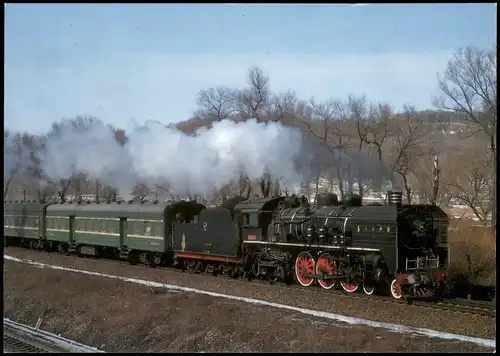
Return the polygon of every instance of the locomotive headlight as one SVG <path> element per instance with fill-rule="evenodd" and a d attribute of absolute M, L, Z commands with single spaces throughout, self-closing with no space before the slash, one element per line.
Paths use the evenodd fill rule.
<path fill-rule="evenodd" d="M 418 231 L 422 233 L 425 232 L 426 228 L 426 224 L 424 223 L 423 223 L 419 225 L 418 230 Z"/>

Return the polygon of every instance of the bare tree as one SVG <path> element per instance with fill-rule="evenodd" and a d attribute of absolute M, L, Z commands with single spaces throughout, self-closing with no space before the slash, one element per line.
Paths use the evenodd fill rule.
<path fill-rule="evenodd" d="M 38 185 L 38 173 L 40 166 L 40 162 L 37 153 L 40 147 L 40 137 L 27 133 L 13 133 L 6 129 L 4 132 L 4 200 L 13 184 L 24 191 L 26 196 L 32 196 L 35 192 L 35 186 Z"/>
<path fill-rule="evenodd" d="M 265 75 L 262 69 L 258 67 L 252 67 L 248 73 L 248 81 L 249 87 L 239 91 L 237 98 L 238 108 L 241 118 L 245 119 L 255 119 L 259 122 L 263 122 L 270 103 L 269 77 Z"/>
<path fill-rule="evenodd" d="M 297 99 L 296 94 L 290 91 L 288 91 L 277 95 L 273 94 L 271 97 L 267 115 L 270 121 L 286 123 L 291 124 L 295 122 L 297 116 L 296 112 L 297 108 Z"/>
<path fill-rule="evenodd" d="M 432 146 L 428 144 L 426 149 L 423 142 L 427 143 L 428 131 L 423 119 L 416 111 L 414 107 L 405 105 L 405 110 L 402 117 L 395 119 L 395 132 L 394 136 L 395 146 L 395 150 L 389 171 L 399 174 L 402 180 L 408 204 L 412 204 L 412 188 L 409 182 L 409 175 L 417 161 L 421 158 L 429 155 L 428 149 Z"/>
<path fill-rule="evenodd" d="M 20 133 L 13 133 L 8 130 L 4 130 L 4 199 L 6 198 L 12 183 L 16 175 L 18 175 L 23 166 L 25 151 L 22 142 L 22 137 Z"/>
<path fill-rule="evenodd" d="M 494 172 L 496 171 L 496 164 L 497 160 L 496 149 L 497 94 L 497 58 L 495 49 L 486 51 L 473 46 L 459 49 L 448 63 L 447 67 L 442 78 L 438 76 L 440 96 L 436 97 L 434 103 L 438 108 L 455 111 L 464 114 L 464 120 L 473 125 L 476 129 L 473 133 L 480 133 L 487 138 Z M 496 182 L 494 182 L 491 198 L 493 202 L 493 210 L 491 219 L 493 228 L 495 227 L 496 215 Z"/>
<path fill-rule="evenodd" d="M 100 200 L 101 190 L 101 184 L 99 180 L 97 179 L 95 182 L 95 200 L 98 201 Z"/>
<path fill-rule="evenodd" d="M 51 129 L 44 139 L 46 143 L 41 145 L 40 151 L 45 149 L 45 144 L 60 137 L 66 134 L 68 130 L 75 132 L 86 132 L 92 130 L 96 124 L 103 124 L 99 118 L 91 116 L 77 116 L 76 118 L 70 119 L 64 119 L 58 122 L 53 122 Z M 77 196 L 81 195 L 82 178 L 81 173 L 73 169 L 69 176 L 63 177 L 50 176 L 44 170 L 42 166 L 40 169 L 40 179 L 46 181 L 54 190 L 61 201 L 66 201 L 69 188 L 71 187 L 75 188 Z M 115 130 L 115 134 L 117 141 L 119 136 L 119 130 Z"/>
<path fill-rule="evenodd" d="M 99 118 L 91 116 L 78 116 L 71 119 L 63 119 L 60 121 L 52 123 L 52 127 L 48 134 L 49 140 L 51 137 L 55 137 L 64 134 L 65 130 L 70 129 L 83 132 L 87 131 L 92 129 L 93 125 L 101 123 L 101 121 Z"/>
<path fill-rule="evenodd" d="M 320 174 L 329 166 L 336 165 L 336 174 L 341 195 L 344 196 L 344 176 L 341 165 L 341 152 L 345 150 L 344 136 L 345 134 L 342 128 L 345 123 L 347 118 L 347 114 L 345 106 L 341 101 L 330 99 L 324 102 L 317 102 L 311 98 L 310 103 L 312 119 L 303 119 L 302 123 L 308 131 L 329 153 L 327 158 L 325 152 L 317 149 L 315 156 L 311 162 L 315 164 L 316 174 L 316 195 L 318 192 Z"/>
<path fill-rule="evenodd" d="M 88 187 L 87 175 L 82 173 L 76 173 L 71 177 L 70 182 L 70 186 L 72 189 L 75 195 L 76 200 L 78 201 L 82 199 L 82 194 L 84 189 Z"/>
<path fill-rule="evenodd" d="M 433 161 L 433 171 L 432 169 L 433 177 L 432 194 L 430 203 L 433 205 L 436 205 L 439 194 L 440 171 L 439 162 L 439 158 L 438 156 L 434 156 Z"/>
<path fill-rule="evenodd" d="M 151 193 L 151 190 L 149 186 L 145 183 L 139 182 L 141 183 L 136 184 L 132 192 L 133 197 L 134 195 L 134 200 L 141 201 L 139 202 L 144 202 L 149 194 Z"/>
<path fill-rule="evenodd" d="M 22 180 L 26 188 L 30 189 L 30 194 L 36 195 L 38 200 L 46 202 L 56 193 L 47 180 L 44 173 L 41 160 L 39 154 L 43 149 L 45 137 L 41 136 L 33 136 L 29 145 L 31 153 L 30 156 L 30 163 L 25 172 L 24 177 Z M 35 193 L 31 191 L 35 189 Z"/>
<path fill-rule="evenodd" d="M 242 120 L 254 119 L 259 123 L 266 121 L 269 117 L 271 105 L 271 94 L 269 86 L 270 78 L 266 75 L 260 67 L 251 67 L 248 73 L 248 87 L 237 92 L 236 97 L 236 103 L 239 116 Z M 266 197 L 270 194 L 272 183 L 272 179 L 269 173 L 264 173 L 261 178 L 259 183 L 263 196 Z"/>
<path fill-rule="evenodd" d="M 37 188 L 37 197 L 40 202 L 48 202 L 50 197 L 54 194 L 53 190 L 50 187 L 46 186 L 41 186 Z"/>
<path fill-rule="evenodd" d="M 409 180 L 414 192 L 418 195 L 420 202 L 442 206 L 448 206 L 451 198 L 449 183 L 444 181 L 445 177 L 441 174 L 441 170 L 446 170 L 446 164 L 442 168 L 440 164 L 436 167 L 436 162 L 437 156 L 429 155 L 430 156 L 424 157 L 416 162 L 413 166 Z"/>
<path fill-rule="evenodd" d="M 215 118 L 216 121 L 221 121 L 226 119 L 235 113 L 236 95 L 234 90 L 229 88 L 220 86 L 220 87 L 201 90 L 198 94 L 197 99 L 197 104 L 200 108 L 197 115 L 203 117 L 210 117 Z"/>
<path fill-rule="evenodd" d="M 61 202 L 65 202 L 67 199 L 68 188 L 69 188 L 71 183 L 71 179 L 64 179 L 60 178 L 62 179 L 50 180 L 52 179 L 47 179 L 48 183 L 49 183 L 56 193 L 58 197 Z"/>
<path fill-rule="evenodd" d="M 101 196 L 106 200 L 116 202 L 118 197 L 118 190 L 109 186 L 104 186 L 102 190 Z"/>
<path fill-rule="evenodd" d="M 353 131 L 355 132 L 351 139 L 351 146 L 357 147 L 355 158 L 352 162 L 361 161 L 368 163 L 366 159 L 370 158 L 370 172 L 358 164 L 356 166 L 355 172 L 359 176 L 357 179 L 361 196 L 370 187 L 362 182 L 369 179 L 372 189 L 382 186 L 382 180 L 384 163 L 383 150 L 390 135 L 390 121 L 392 114 L 392 110 L 388 104 L 383 104 L 375 105 L 368 102 L 365 96 L 356 97 L 351 95 L 348 99 L 349 116 L 354 125 Z M 374 150 L 376 155 L 376 160 L 371 159 Z M 392 177 L 385 177 L 388 178 L 392 180 Z M 372 163 L 377 161 L 377 164 Z"/>
<path fill-rule="evenodd" d="M 242 172 L 240 172 L 237 185 L 238 187 L 238 194 L 239 196 L 243 196 L 247 199 L 249 198 L 252 192 L 252 183 L 248 176 L 246 175 Z"/>
<path fill-rule="evenodd" d="M 415 164 L 412 170 L 412 174 L 415 178 L 411 185 L 416 187 L 412 190 L 417 191 L 420 201 L 434 205 L 448 205 L 450 197 L 446 190 L 446 187 L 441 187 L 441 169 L 439 163 L 439 158 L 436 154 L 435 157 L 431 154 Z"/>
<path fill-rule="evenodd" d="M 115 139 L 122 147 L 128 142 L 128 138 L 127 138 L 125 130 L 119 128 L 115 128 L 111 126 L 110 127 L 114 133 Z"/>
<path fill-rule="evenodd" d="M 465 177 L 458 178 L 456 183 L 450 184 L 455 191 L 455 196 L 472 210 L 475 215 L 482 223 L 487 224 L 489 215 L 492 213 L 493 207 L 491 199 L 491 189 L 493 185 L 494 177 L 490 172 L 485 172 L 484 165 L 478 165 L 477 163 L 473 163 L 471 167 L 465 171 Z"/>
<path fill-rule="evenodd" d="M 170 199 L 174 200 L 176 199 L 174 195 L 173 195 L 171 191 L 171 187 L 169 183 L 165 181 L 166 182 L 157 182 L 155 185 L 155 193 L 157 197 L 160 195 L 162 196 L 167 195 Z"/>
<path fill-rule="evenodd" d="M 274 183 L 273 196 L 279 196 L 281 192 L 281 189 L 280 178 L 276 178 Z"/>
<path fill-rule="evenodd" d="M 388 104 L 368 105 L 365 97 L 355 98 L 357 97 L 349 96 L 349 105 L 352 116 L 356 123 L 356 127 L 359 139 L 360 151 L 363 144 L 372 145 L 376 150 L 378 159 L 381 163 L 383 160 L 383 154 L 382 152 L 385 140 L 390 136 L 390 119 L 392 115 L 392 110 Z"/>
<path fill-rule="evenodd" d="M 260 186 L 261 192 L 264 198 L 265 198 L 269 197 L 271 193 L 272 183 L 272 178 L 270 173 L 268 172 L 265 172 L 260 180 Z"/>

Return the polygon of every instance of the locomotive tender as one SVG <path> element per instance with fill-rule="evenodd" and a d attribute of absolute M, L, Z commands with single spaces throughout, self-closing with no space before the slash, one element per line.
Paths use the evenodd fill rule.
<path fill-rule="evenodd" d="M 449 249 L 447 239 L 448 217 L 439 207 L 432 205 L 403 205 L 401 192 L 388 192 L 388 204 L 362 205 L 360 196 L 352 195 L 340 202 L 334 193 L 319 194 L 314 205 L 309 204 L 304 197 L 275 197 L 253 200 L 235 197 L 214 208 L 208 208 L 195 202 L 182 201 L 171 204 L 146 203 L 76 204 L 5 204 L 4 235 L 5 244 L 27 243 L 32 247 L 56 249 L 62 252 L 127 259 L 132 263 L 177 266 L 193 272 L 207 272 L 249 278 L 266 278 L 273 282 L 280 280 L 291 284 L 294 280 L 307 288 L 316 281 L 324 290 L 339 286 L 349 293 L 357 291 L 360 286 L 367 295 L 373 294 L 376 289 L 388 291 L 395 298 L 400 299 L 403 295 L 416 296 L 429 296 L 441 293 L 446 281 Z"/>

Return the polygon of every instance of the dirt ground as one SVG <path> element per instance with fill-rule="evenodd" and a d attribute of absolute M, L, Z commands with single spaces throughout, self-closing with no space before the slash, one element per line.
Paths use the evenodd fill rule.
<path fill-rule="evenodd" d="M 289 311 L 207 296 L 138 286 L 131 283 L 49 269 L 44 269 L 9 261 L 4 261 L 4 317 L 33 326 L 40 316 L 43 320 L 40 328 L 110 352 L 267 352 L 279 351 L 346 352 L 366 351 L 377 352 L 391 351 L 434 352 L 470 352 L 491 351 L 486 348 L 470 343 L 394 333 L 365 326 L 353 326 Z"/>
<path fill-rule="evenodd" d="M 235 280 L 223 277 L 215 277 L 176 272 L 167 269 L 138 267 L 112 261 L 88 259 L 34 251 L 12 247 L 7 247 L 4 252 L 9 255 L 32 260 L 44 263 L 126 277 L 136 278 L 163 283 L 167 283 L 209 291 L 263 300 L 304 308 L 362 318 L 382 322 L 399 324 L 482 338 L 492 339 L 496 338 L 496 323 L 494 318 L 474 314 L 470 314 L 397 303 L 376 299 L 366 298 L 362 292 L 348 295 L 325 292 L 318 288 L 306 288 L 286 289 L 279 285 L 274 285 L 251 283 L 244 280 Z"/>

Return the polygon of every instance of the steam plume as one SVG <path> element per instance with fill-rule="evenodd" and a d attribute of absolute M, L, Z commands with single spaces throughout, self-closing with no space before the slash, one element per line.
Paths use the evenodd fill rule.
<path fill-rule="evenodd" d="M 172 194 L 194 194 L 205 195 L 215 188 L 227 183 L 240 172 L 246 173 L 250 179 L 260 178 L 267 170 L 274 176 L 283 177 L 285 185 L 294 185 L 301 180 L 296 168 L 296 160 L 301 147 L 301 132 L 297 129 L 286 127 L 278 123 L 258 123 L 254 120 L 237 123 L 228 120 L 214 123 L 212 129 L 202 128 L 197 130 L 192 137 L 176 129 L 165 127 L 162 123 L 150 121 L 141 126 L 136 123 L 126 131 L 128 141 L 123 147 L 115 140 L 114 131 L 99 121 L 91 123 L 83 129 L 69 125 L 63 126 L 59 134 L 48 138 L 41 160 L 45 174 L 52 179 L 67 178 L 77 172 L 87 173 L 89 179 L 98 179 L 103 183 L 119 189 L 122 194 L 130 193 L 137 181 L 158 184 L 168 181 Z"/>

